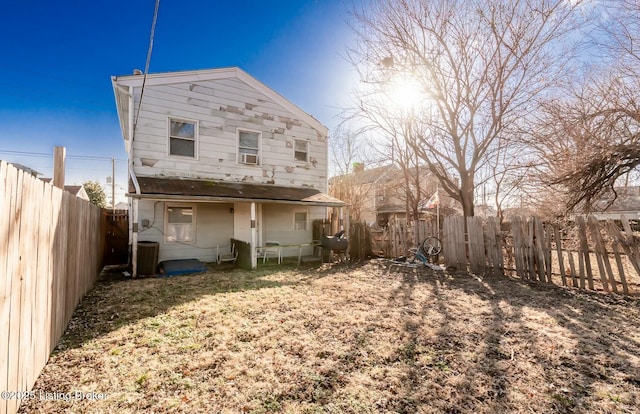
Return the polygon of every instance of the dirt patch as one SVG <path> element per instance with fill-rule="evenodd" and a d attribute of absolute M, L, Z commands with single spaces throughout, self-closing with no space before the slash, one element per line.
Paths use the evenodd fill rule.
<path fill-rule="evenodd" d="M 415 412 L 483 413 L 506 412 L 636 412 L 640 402 L 640 300 L 527 283 L 500 276 L 478 277 L 464 273 L 446 274 L 428 269 L 400 269 L 389 274 L 383 261 L 373 261 L 361 266 L 298 270 L 229 271 L 164 279 L 102 282 L 81 303 L 68 330 L 34 387 L 34 392 L 95 392 L 108 394 L 105 400 L 30 400 L 23 405 L 22 412 L 338 412 L 342 413 Z"/>

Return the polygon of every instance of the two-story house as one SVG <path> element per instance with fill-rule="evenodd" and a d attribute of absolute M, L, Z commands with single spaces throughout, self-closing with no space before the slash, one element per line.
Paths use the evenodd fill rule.
<path fill-rule="evenodd" d="M 129 162 L 130 231 L 132 262 L 135 267 L 138 241 L 159 242 L 159 260 L 194 258 L 207 262 L 215 261 L 219 246 L 229 246 L 232 239 L 245 244 L 245 262 L 256 268 L 258 248 L 271 240 L 283 245 L 283 256 L 299 254 L 295 246 L 312 242 L 312 220 L 325 218 L 327 207 L 343 207 L 344 203 L 327 195 L 327 128 L 314 118 L 265 85 L 238 68 L 228 68 L 143 75 L 138 72 L 132 75 L 112 77 L 118 115 Z"/>
<path fill-rule="evenodd" d="M 406 172 L 395 166 L 389 165 L 366 169 L 363 164 L 357 163 L 352 173 L 332 177 L 329 181 L 329 195 L 346 201 L 350 204 L 349 211 L 354 221 L 363 221 L 371 225 L 377 224 L 382 226 L 386 225 L 391 217 L 398 218 L 402 220 L 412 219 L 416 210 L 420 221 L 432 216 L 435 220 L 436 209 L 429 206 L 429 200 L 437 190 L 437 179 L 422 166 L 417 175 L 414 169 Z M 439 197 L 441 206 L 448 208 L 453 204 L 453 200 L 440 191 Z"/>

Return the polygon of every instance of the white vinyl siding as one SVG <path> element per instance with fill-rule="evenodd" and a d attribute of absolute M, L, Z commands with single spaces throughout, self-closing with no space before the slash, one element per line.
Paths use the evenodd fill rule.
<path fill-rule="evenodd" d="M 314 207 L 302 208 L 299 206 L 279 204 L 272 204 L 267 203 L 262 204 L 261 224 L 263 241 L 270 240 L 278 241 L 282 245 L 311 244 L 313 237 L 312 226 L 313 220 L 322 219 L 326 217 L 326 208 L 322 207 Z M 307 217 L 306 230 L 302 230 L 292 231 L 295 225 L 295 213 L 305 212 Z M 290 247 L 283 247 L 283 257 L 297 257 L 300 249 L 296 246 Z M 302 254 L 307 255 L 313 254 L 313 249 L 310 245 L 304 247 Z"/>
<path fill-rule="evenodd" d="M 193 158 L 197 158 L 197 151 L 196 147 L 197 141 L 197 133 L 198 127 L 197 122 L 177 119 L 169 118 L 169 131 L 168 154 L 171 156 L 181 156 Z"/>
<path fill-rule="evenodd" d="M 194 225 L 194 243 L 168 241 L 165 235 L 165 229 L 167 206 L 187 206 L 187 203 L 167 202 L 159 202 L 147 200 L 140 200 L 139 216 L 140 220 L 148 219 L 150 227 L 140 229 L 139 240 L 154 241 L 160 244 L 158 261 L 189 258 L 196 258 L 204 262 L 211 262 L 216 260 L 216 246 L 220 246 L 221 249 L 230 247 L 230 240 L 234 235 L 234 215 L 229 211 L 235 204 L 225 203 L 201 203 L 193 204 L 196 208 L 195 217 L 198 226 Z"/>
<path fill-rule="evenodd" d="M 327 172 L 327 139 L 302 120 L 302 125 L 287 123 L 288 119 L 299 119 L 268 97 L 237 79 L 211 80 L 146 86 L 131 155 L 135 174 L 142 176 L 161 176 L 230 181 L 249 180 L 253 182 L 298 187 L 312 187 L 326 192 Z M 196 122 L 195 157 L 170 155 L 168 118 L 180 121 Z M 238 130 L 259 133 L 258 164 L 244 164 L 240 162 Z M 307 168 L 301 168 L 303 163 L 294 159 L 294 140 L 308 141 Z M 134 108 L 138 106 L 140 89 L 136 87 Z"/>

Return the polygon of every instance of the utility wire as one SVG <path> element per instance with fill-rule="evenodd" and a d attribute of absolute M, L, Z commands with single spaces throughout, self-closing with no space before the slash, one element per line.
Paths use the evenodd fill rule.
<path fill-rule="evenodd" d="M 53 157 L 53 154 L 49 153 L 28 152 L 24 151 L 2 150 L 0 148 L 0 153 L 15 155 L 21 155 L 37 157 Z M 66 158 L 70 159 L 91 160 L 106 160 L 111 161 L 113 157 L 104 157 L 85 155 L 66 155 Z M 119 162 L 126 162 L 126 159 L 120 159 L 116 158 L 115 160 Z"/>
<path fill-rule="evenodd" d="M 151 29 L 149 44 L 145 66 L 144 75 L 141 90 L 140 100 L 139 100 L 137 109 L 136 116 L 133 128 L 133 137 L 130 138 L 133 143 L 135 135 L 139 117 L 142 102 L 145 88 L 146 80 L 150 64 L 153 47 L 154 38 L 160 0 L 156 0 L 154 12 Z"/>

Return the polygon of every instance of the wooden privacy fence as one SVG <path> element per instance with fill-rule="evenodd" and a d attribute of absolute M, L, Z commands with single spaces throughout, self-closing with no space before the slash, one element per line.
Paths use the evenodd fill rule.
<path fill-rule="evenodd" d="M 525 279 L 576 287 L 583 289 L 611 291 L 616 293 L 631 294 L 640 292 L 640 250 L 626 219 L 620 220 L 624 231 L 613 221 L 599 222 L 593 215 L 586 218 L 577 215 L 572 226 L 562 226 L 544 223 L 537 217 L 528 218 L 512 217 L 510 230 L 502 232 L 496 218 L 491 218 L 485 221 L 478 217 L 449 216 L 445 218 L 443 229 L 443 252 L 446 265 L 461 269 L 469 267 L 472 272 L 484 272 L 488 271 L 509 272 Z"/>
<path fill-rule="evenodd" d="M 2 160 L 0 164 L 0 260 L 0 348 L 0 391 L 30 391 L 36 379 L 62 335 L 79 301 L 95 282 L 101 261 L 102 243 L 100 239 L 100 209 L 92 204 L 27 174 Z M 19 401 L 15 399 L 0 399 L 0 414 L 17 412 Z"/>
<path fill-rule="evenodd" d="M 129 227 L 128 210 L 112 210 L 102 209 L 101 214 L 101 233 L 100 238 L 104 241 L 103 244 L 102 266 L 111 265 L 127 264 L 129 256 Z"/>
<path fill-rule="evenodd" d="M 421 218 L 417 223 L 412 220 L 407 221 L 406 219 L 393 215 L 386 226 L 368 229 L 370 236 L 370 250 L 375 254 L 390 258 L 408 254 L 409 249 L 416 247 L 420 241 L 424 240 L 427 236 L 435 236 L 438 234 L 436 217 L 431 217 Z"/>
<path fill-rule="evenodd" d="M 349 231 L 349 255 L 351 259 L 360 261 L 364 260 L 371 255 L 371 243 L 372 245 L 371 234 L 366 223 L 351 223 Z"/>

